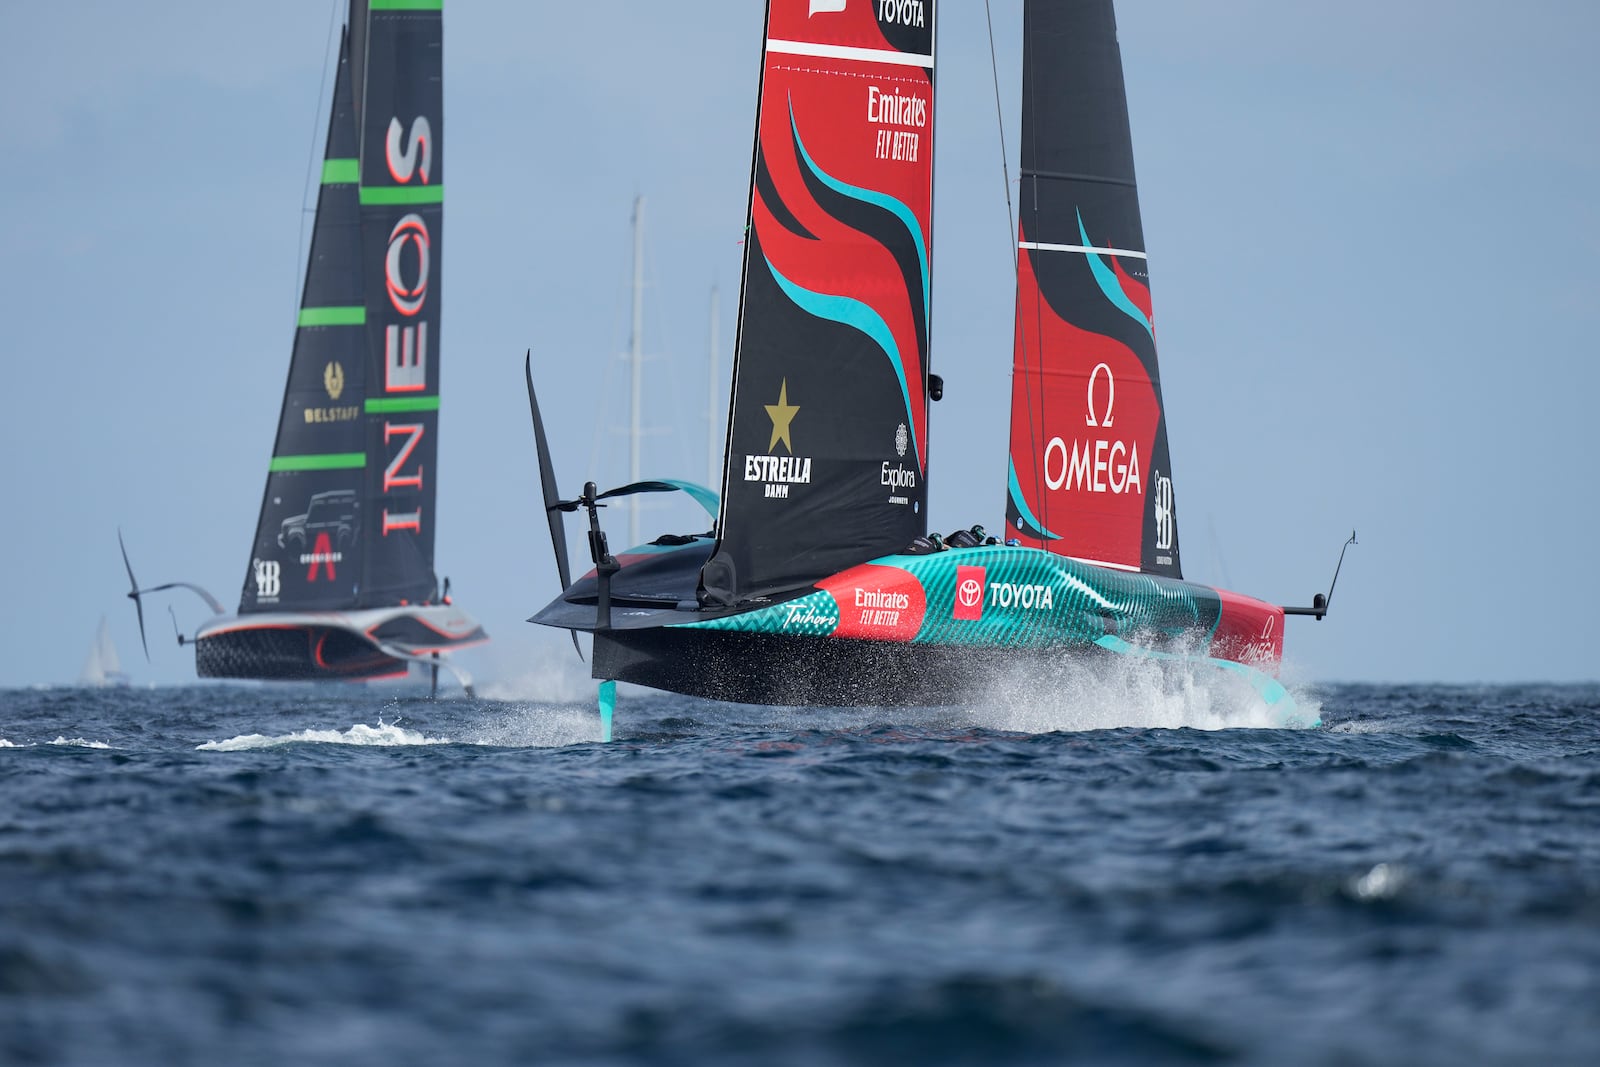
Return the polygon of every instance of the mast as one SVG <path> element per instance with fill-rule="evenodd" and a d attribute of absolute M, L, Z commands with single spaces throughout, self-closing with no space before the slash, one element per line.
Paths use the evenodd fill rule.
<path fill-rule="evenodd" d="M 641 194 L 635 198 L 633 218 L 632 318 L 630 352 L 631 379 L 629 483 L 637 483 L 641 477 L 640 461 L 641 439 L 642 370 L 643 222 L 644 200 Z M 628 545 L 637 545 L 639 541 L 639 498 L 636 494 L 630 502 Z"/>

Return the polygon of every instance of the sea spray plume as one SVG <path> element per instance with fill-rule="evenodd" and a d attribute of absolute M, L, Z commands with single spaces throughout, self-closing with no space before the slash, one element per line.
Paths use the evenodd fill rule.
<path fill-rule="evenodd" d="M 973 724 L 990 728 L 1033 733 L 1129 728 L 1189 729 L 1274 729 L 1310 726 L 1318 721 L 1321 705 L 1310 696 L 1295 694 L 1296 713 L 1287 719 L 1283 711 L 1264 702 L 1248 680 L 1232 673 L 1178 659 L 1166 660 L 1108 655 L 1099 659 L 1065 658 L 1052 670 L 1000 667 L 989 676 L 986 696 L 968 709 Z"/>

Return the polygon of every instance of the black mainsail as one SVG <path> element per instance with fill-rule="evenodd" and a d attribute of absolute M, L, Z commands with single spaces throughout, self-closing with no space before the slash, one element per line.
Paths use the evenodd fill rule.
<path fill-rule="evenodd" d="M 342 609 L 429 603 L 438 596 L 433 560 L 438 429 L 443 151 L 441 0 L 352 0 L 349 26 L 342 42 L 316 217 L 289 378 L 240 609 L 241 613 Z"/>
<path fill-rule="evenodd" d="M 180 581 L 141 589 L 128 571 L 143 633 L 142 596 L 182 586 L 199 593 L 216 615 L 195 631 L 196 671 L 203 677 L 270 679 L 365 679 L 403 675 L 413 663 L 451 670 L 470 693 L 470 680 L 445 654 L 487 640 L 484 630 L 440 589 L 433 567 L 439 396 L 440 239 L 442 226 L 442 0 L 350 0 L 350 19 L 341 40 L 314 226 L 289 374 L 239 613 L 231 617 L 200 587 Z"/>
<path fill-rule="evenodd" d="M 440 387 L 440 310 L 443 194 L 442 0 L 370 0 L 365 61 L 366 89 L 361 99 L 361 211 L 366 302 L 367 368 L 365 493 L 373 512 L 363 531 L 362 605 L 424 602 L 436 596 L 433 562 Z"/>
<path fill-rule="evenodd" d="M 358 136 L 354 118 L 349 31 L 342 41 L 304 287 L 279 424 L 240 605 L 240 613 L 334 609 L 355 606 L 361 591 L 363 506 L 367 432 L 365 410 L 367 367 L 360 207 L 358 197 Z"/>
<path fill-rule="evenodd" d="M 701 602 L 726 606 L 803 587 L 845 567 L 903 548 L 926 529 L 928 324 L 931 289 L 934 3 L 870 4 L 812 0 L 772 0 L 768 7 L 718 542 L 701 575 Z"/>
<path fill-rule="evenodd" d="M 1027 545 L 1116 568 L 1181 578 L 1172 479 L 1126 96 L 1112 0 L 1076 0 L 1066 3 L 1032 1 L 1025 5 L 1017 304 L 1007 516 L 1012 535 Z"/>

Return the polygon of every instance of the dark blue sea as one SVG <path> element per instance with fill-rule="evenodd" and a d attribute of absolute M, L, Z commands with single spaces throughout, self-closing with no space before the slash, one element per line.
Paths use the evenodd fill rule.
<path fill-rule="evenodd" d="M 1009 693 L 984 708 L 814 712 L 720 705 L 624 689 L 610 745 L 587 704 L 538 698 L 425 700 L 409 689 L 250 687 L 0 691 L 0 1064 L 33 1064 L 730 1064 L 1600 1064 L 1600 687 L 1291 686 L 1317 727 L 1278 728 L 1243 699 L 1205 686 L 1062 685 Z"/>

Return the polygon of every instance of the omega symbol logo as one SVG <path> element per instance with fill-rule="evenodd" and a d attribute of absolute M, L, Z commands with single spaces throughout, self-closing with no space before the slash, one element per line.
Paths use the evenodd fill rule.
<path fill-rule="evenodd" d="M 281 592 L 280 562 L 276 561 L 255 559 L 254 564 L 254 579 L 258 598 L 276 598 Z"/>
<path fill-rule="evenodd" d="M 982 597 L 982 586 L 980 581 L 974 578 L 968 578 L 960 582 L 958 590 L 958 600 L 962 606 L 970 609 L 978 605 Z"/>
<path fill-rule="evenodd" d="M 1113 426 L 1113 412 L 1115 393 L 1115 383 L 1113 374 L 1108 364 L 1103 362 L 1096 365 L 1091 374 L 1087 389 L 1087 409 L 1086 425 L 1090 427 L 1102 427 L 1109 428 Z M 1096 384 L 1103 370 L 1107 384 L 1107 389 L 1103 420 L 1096 422 Z"/>
<path fill-rule="evenodd" d="M 419 214 L 410 213 L 398 221 L 391 233 L 385 265 L 385 279 L 389 297 L 395 309 L 405 316 L 416 316 L 426 300 L 430 269 L 430 239 L 426 224 Z M 414 285 L 408 286 L 403 277 L 401 265 L 402 255 L 408 245 L 415 247 L 417 263 L 417 278 Z"/>

